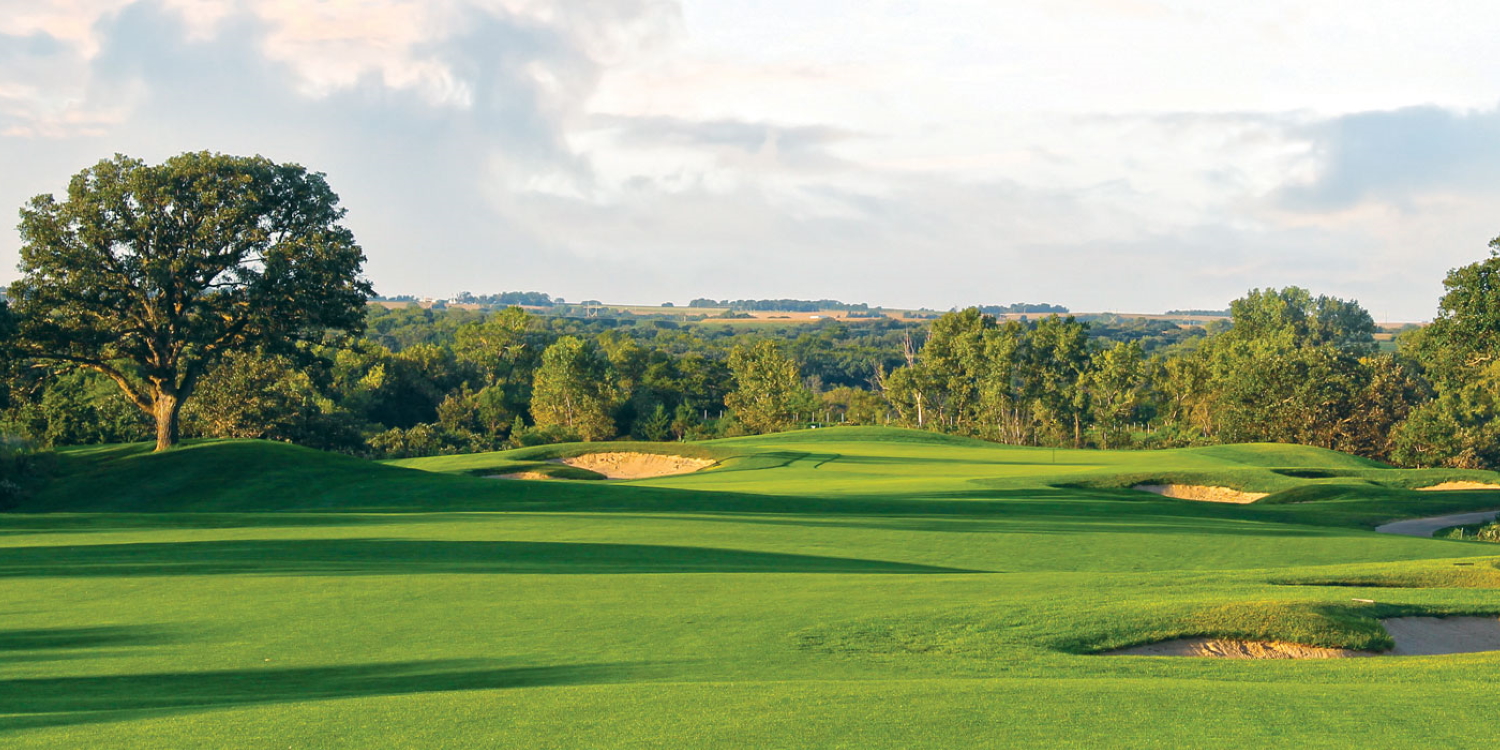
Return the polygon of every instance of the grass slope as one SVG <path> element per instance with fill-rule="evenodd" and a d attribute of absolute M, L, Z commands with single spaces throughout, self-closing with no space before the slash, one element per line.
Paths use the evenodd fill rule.
<path fill-rule="evenodd" d="M 56 478 L 19 513 L 0 516 L 0 741 L 7 747 L 456 747 L 533 745 L 550 747 L 1275 746 L 1484 746 L 1497 654 L 1288 663 L 1098 657 L 1092 651 L 1174 637 L 1217 635 L 1372 649 L 1388 645 L 1377 618 L 1410 613 L 1500 613 L 1498 549 L 1484 544 L 1381 536 L 1368 529 L 1388 519 L 1500 506 L 1500 492 L 1409 492 L 1455 473 L 1404 471 L 1314 448 L 1255 445 L 1144 453 L 1024 449 L 899 429 L 842 428 L 652 448 L 714 457 L 721 465 L 706 472 L 634 482 L 498 481 L 469 475 L 571 453 L 620 447 L 604 443 L 375 464 L 273 443 L 209 440 L 160 456 L 129 445 L 66 452 Z M 1175 501 L 1127 489 L 1140 478 L 1188 478 L 1277 493 L 1248 507 Z"/>

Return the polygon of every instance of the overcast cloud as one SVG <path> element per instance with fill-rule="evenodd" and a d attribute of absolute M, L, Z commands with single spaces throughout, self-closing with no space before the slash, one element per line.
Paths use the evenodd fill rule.
<path fill-rule="evenodd" d="M 694 297 L 829 297 L 906 307 L 1044 300 L 1082 310 L 1158 311 L 1173 307 L 1221 307 L 1251 287 L 1297 285 L 1362 301 L 1380 319 L 1430 318 L 1447 269 L 1481 258 L 1500 227 L 1494 208 L 1500 167 L 1500 60 L 1489 50 L 1500 9 L 1494 2 L 1264 2 L 1230 10 L 1183 0 L 910 1 L 568 0 L 297 2 L 206 0 L 0 0 L 0 206 L 18 207 L 33 194 L 62 191 L 70 174 L 118 151 L 155 161 L 188 149 L 260 154 L 327 172 L 370 259 L 366 271 L 381 292 L 427 295 L 535 289 L 574 299 L 683 303 Z M 18 238 L 0 232 L 0 284 L 14 278 Z"/>

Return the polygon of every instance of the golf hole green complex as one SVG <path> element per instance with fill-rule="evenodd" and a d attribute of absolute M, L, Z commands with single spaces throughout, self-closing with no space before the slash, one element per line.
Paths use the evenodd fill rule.
<path fill-rule="evenodd" d="M 1037 449 L 892 428 L 835 428 L 699 442 L 569 444 L 378 463 L 266 441 L 192 441 L 162 454 L 143 444 L 61 450 L 49 481 L 0 518 L 0 739 L 5 748 L 150 747 L 789 747 L 1341 747 L 1374 736 L 1382 746 L 1482 746 L 1489 741 L 1500 604 L 1500 546 L 1376 532 L 1385 523 L 1495 510 L 1492 491 L 1415 491 L 1450 481 L 1500 483 L 1489 471 L 1405 470 L 1314 447 L 1252 444 L 1147 452 Z M 1107 652 L 1207 635 L 1197 649 L 1259 658 L 1291 647 L 1396 656 L 1318 659 L 1101 657 Z M 1266 494 L 1252 503 L 1193 502 L 1135 490 L 1142 483 L 1234 488 Z M 610 454 L 656 454 L 674 473 L 629 478 Z M 495 481 L 489 475 L 537 471 L 564 481 Z"/>

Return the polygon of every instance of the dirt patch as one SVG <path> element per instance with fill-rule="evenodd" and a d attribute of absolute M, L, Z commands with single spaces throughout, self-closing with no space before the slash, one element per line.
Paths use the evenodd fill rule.
<path fill-rule="evenodd" d="M 1486 483 L 1471 481 L 1450 481 L 1426 487 L 1415 488 L 1419 491 L 1446 491 L 1469 490 L 1500 490 L 1500 484 Z"/>
<path fill-rule="evenodd" d="M 714 460 L 671 455 L 628 452 L 601 452 L 560 459 L 557 462 L 599 473 L 609 479 L 635 479 L 667 476 L 694 472 L 716 464 Z"/>
<path fill-rule="evenodd" d="M 1395 641 L 1395 647 L 1389 655 L 1433 655 L 1500 651 L 1500 618 L 1488 617 L 1404 617 L 1381 620 L 1382 624 Z"/>
<path fill-rule="evenodd" d="M 1316 647 L 1290 643 L 1207 638 L 1188 638 L 1161 642 L 1105 652 L 1105 655 L 1163 656 L 1178 656 L 1241 659 L 1321 659 L 1372 656 L 1371 652 Z"/>
<path fill-rule="evenodd" d="M 1176 484 L 1157 485 L 1153 484 L 1135 485 L 1132 489 L 1156 494 L 1177 499 L 1210 502 L 1240 504 L 1248 504 L 1268 496 L 1269 493 L 1258 493 L 1244 492 L 1225 487 Z"/>

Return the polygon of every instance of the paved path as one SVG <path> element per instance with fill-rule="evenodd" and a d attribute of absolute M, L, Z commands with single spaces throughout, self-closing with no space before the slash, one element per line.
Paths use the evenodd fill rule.
<path fill-rule="evenodd" d="M 1389 523 L 1376 527 L 1375 532 L 1420 537 L 1431 537 L 1438 530 L 1454 526 L 1483 523 L 1495 520 L 1500 511 L 1487 511 L 1404 520 Z"/>

